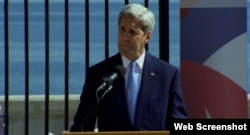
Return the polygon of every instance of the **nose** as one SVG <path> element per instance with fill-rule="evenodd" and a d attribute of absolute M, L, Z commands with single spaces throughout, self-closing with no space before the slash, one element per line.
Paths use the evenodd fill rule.
<path fill-rule="evenodd" d="M 124 41 L 129 41 L 130 39 L 130 38 L 129 34 L 125 33 L 122 35 L 123 42 Z"/>

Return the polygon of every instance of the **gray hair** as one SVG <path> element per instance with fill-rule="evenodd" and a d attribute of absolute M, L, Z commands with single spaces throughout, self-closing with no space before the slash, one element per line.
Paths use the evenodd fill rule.
<path fill-rule="evenodd" d="M 120 22 L 122 18 L 122 17 L 126 16 L 127 17 L 132 17 L 140 21 L 142 25 L 142 29 L 144 32 L 145 33 L 152 32 L 154 28 L 155 20 L 154 13 L 147 8 L 140 4 L 138 4 L 132 3 L 134 4 L 129 4 L 124 7 L 119 14 L 118 26 L 119 24 L 120 26 Z"/>

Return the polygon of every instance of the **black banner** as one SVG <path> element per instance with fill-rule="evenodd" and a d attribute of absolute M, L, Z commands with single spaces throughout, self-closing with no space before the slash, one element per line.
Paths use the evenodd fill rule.
<path fill-rule="evenodd" d="M 171 121 L 170 134 L 173 135 L 192 135 L 196 134 L 203 135 L 209 134 L 212 135 L 222 135 L 232 133 L 230 134 L 239 135 L 246 135 L 250 133 L 248 133 L 249 123 L 249 119 L 178 119 Z"/>

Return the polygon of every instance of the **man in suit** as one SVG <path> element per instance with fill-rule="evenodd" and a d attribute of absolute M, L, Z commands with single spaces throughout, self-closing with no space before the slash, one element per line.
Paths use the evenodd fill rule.
<path fill-rule="evenodd" d="M 186 112 L 181 90 L 179 74 L 179 69 L 152 55 L 145 50 L 145 46 L 149 41 L 151 39 L 155 21 L 154 14 L 147 8 L 139 4 L 127 4 L 122 10 L 119 15 L 118 22 L 118 47 L 119 53 L 91 67 L 87 73 L 84 87 L 80 99 L 80 103 L 74 118 L 74 122 L 70 130 L 71 131 L 93 131 L 96 126 L 99 131 L 121 131 L 144 130 L 169 130 L 169 125 L 171 120 L 177 118 L 186 118 Z M 104 96 L 98 105 L 98 109 L 93 109 L 97 102 L 96 91 L 102 82 L 103 81 L 103 77 L 108 76 L 112 73 L 115 66 L 123 65 L 126 70 L 124 78 L 120 77 L 113 82 L 111 91 Z M 133 96 L 128 94 L 130 81 L 129 74 L 133 70 L 136 77 L 136 85 Z M 134 69 L 129 69 L 132 62 L 136 63 Z"/>

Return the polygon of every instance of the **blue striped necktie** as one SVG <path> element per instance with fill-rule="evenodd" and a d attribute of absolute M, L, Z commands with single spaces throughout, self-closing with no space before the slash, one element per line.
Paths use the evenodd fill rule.
<path fill-rule="evenodd" d="M 136 74 L 136 65 L 137 67 L 136 61 L 131 61 L 130 65 L 129 63 L 130 68 L 127 79 L 126 95 L 127 99 L 127 105 L 130 118 L 130 119 L 133 125 L 135 113 L 136 107 L 136 103 L 138 88 L 138 81 L 137 83 L 138 74 Z"/>

